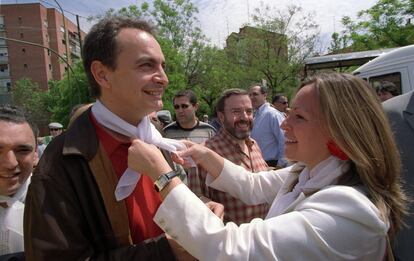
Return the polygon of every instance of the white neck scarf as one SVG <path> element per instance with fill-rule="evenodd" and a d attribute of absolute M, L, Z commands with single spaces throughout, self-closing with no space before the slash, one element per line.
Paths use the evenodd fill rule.
<path fill-rule="evenodd" d="M 312 169 L 310 172 L 308 168 L 303 169 L 301 173 L 299 174 L 298 181 L 293 190 L 281 196 L 274 204 L 269 212 L 268 217 L 283 214 L 286 209 L 296 200 L 301 193 L 308 193 L 316 191 L 321 189 L 327 186 L 335 184 L 337 180 L 344 172 L 348 170 L 349 166 L 348 161 L 343 161 L 338 159 L 331 155 L 329 158 L 321 162 Z"/>
<path fill-rule="evenodd" d="M 136 137 L 145 142 L 174 153 L 177 151 L 186 149 L 186 146 L 182 142 L 175 140 L 161 137 L 162 136 L 151 122 L 148 117 L 144 117 L 138 125 L 139 126 L 134 126 L 128 123 L 110 111 L 98 100 L 97 100 L 91 108 L 92 112 L 98 123 L 113 131 L 132 138 Z M 135 188 L 140 178 L 140 174 L 128 167 L 119 180 L 115 192 L 115 196 L 118 201 L 122 200 L 130 195 Z"/>

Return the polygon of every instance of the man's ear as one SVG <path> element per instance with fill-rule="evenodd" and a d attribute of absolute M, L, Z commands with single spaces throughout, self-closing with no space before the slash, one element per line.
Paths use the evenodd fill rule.
<path fill-rule="evenodd" d="M 224 113 L 219 111 L 217 111 L 217 115 L 219 119 L 222 124 L 224 123 Z"/>
<path fill-rule="evenodd" d="M 197 102 L 193 107 L 195 108 L 195 111 L 198 111 L 199 105 Z"/>
<path fill-rule="evenodd" d="M 97 83 L 103 88 L 110 88 L 109 75 L 109 69 L 101 62 L 96 60 L 92 62 L 91 67 L 91 72 Z"/>

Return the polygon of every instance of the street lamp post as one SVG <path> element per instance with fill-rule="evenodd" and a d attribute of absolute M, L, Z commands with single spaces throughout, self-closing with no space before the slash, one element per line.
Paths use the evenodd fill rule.
<path fill-rule="evenodd" d="M 63 25 L 64 33 L 65 46 L 66 54 L 66 60 L 69 61 L 70 61 L 68 47 L 68 45 L 67 32 L 65 19 L 64 12 L 62 8 L 57 0 L 54 0 L 54 1 L 58 6 L 62 14 Z"/>

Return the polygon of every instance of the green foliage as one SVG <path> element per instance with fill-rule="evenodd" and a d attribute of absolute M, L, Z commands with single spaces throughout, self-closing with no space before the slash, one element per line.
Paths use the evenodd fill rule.
<path fill-rule="evenodd" d="M 236 44 L 232 47 L 228 46 L 228 51 L 230 58 L 239 68 L 244 73 L 240 75 L 244 80 L 242 82 L 250 84 L 265 79 L 271 95 L 281 92 L 285 92 L 289 93 L 289 89 L 297 86 L 299 76 L 304 64 L 305 59 L 315 54 L 316 46 L 319 33 L 318 26 L 314 20 L 314 14 L 304 12 L 301 7 L 292 5 L 283 10 L 268 5 L 254 10 L 253 19 L 253 29 L 245 28 L 245 36 L 235 40 Z"/>
<path fill-rule="evenodd" d="M 354 21 L 349 17 L 346 16 L 342 18 L 342 24 L 344 25 L 345 29 L 339 37 L 343 41 L 350 44 L 352 51 L 374 50 L 374 49 L 404 46 L 414 43 L 414 27 L 410 20 L 412 18 L 414 11 L 414 5 L 412 0 L 379 0 L 375 5 L 368 9 L 359 12 L 356 20 Z"/>
<path fill-rule="evenodd" d="M 26 78 L 22 78 L 16 82 L 11 90 L 12 94 L 12 99 L 14 104 L 25 109 L 32 121 L 39 127 L 45 126 L 48 123 L 50 114 L 47 104 L 48 98 L 48 94 L 46 91 L 42 91 L 37 84 Z"/>
<path fill-rule="evenodd" d="M 68 70 L 65 74 L 63 79 L 59 81 L 53 81 L 49 83 L 49 87 L 48 98 L 47 102 L 49 111 L 52 112 L 51 120 L 59 122 L 66 126 L 69 121 L 69 116 L 71 111 L 74 106 L 80 104 L 89 103 L 93 101 L 89 94 L 87 78 L 83 68 L 82 63 L 79 61 L 72 65 L 73 71 Z"/>

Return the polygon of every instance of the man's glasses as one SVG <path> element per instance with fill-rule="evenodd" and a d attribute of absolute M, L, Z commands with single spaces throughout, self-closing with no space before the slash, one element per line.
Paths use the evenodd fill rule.
<path fill-rule="evenodd" d="M 186 109 L 191 105 L 187 104 L 183 104 L 179 105 L 180 104 L 175 104 L 174 107 L 175 110 L 177 110 L 181 107 L 182 109 Z"/>
<path fill-rule="evenodd" d="M 286 101 L 278 101 L 278 103 L 286 105 L 287 104 L 289 103 Z"/>
<path fill-rule="evenodd" d="M 62 129 L 55 128 L 51 128 L 48 130 L 53 131 L 58 131 Z"/>

